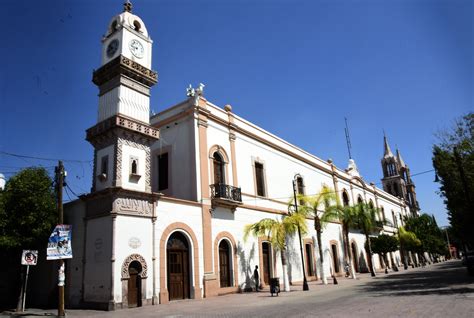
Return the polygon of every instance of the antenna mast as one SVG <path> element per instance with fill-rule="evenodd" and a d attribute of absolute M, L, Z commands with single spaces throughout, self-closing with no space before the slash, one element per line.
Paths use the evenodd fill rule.
<path fill-rule="evenodd" d="M 347 146 L 349 157 L 349 159 L 352 159 L 351 150 L 351 144 L 349 130 L 347 122 L 347 118 L 345 117 L 344 116 L 345 122 L 345 133 Z"/>

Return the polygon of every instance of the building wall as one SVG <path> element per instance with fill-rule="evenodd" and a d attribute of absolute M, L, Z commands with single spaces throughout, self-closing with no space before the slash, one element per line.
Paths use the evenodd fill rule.
<path fill-rule="evenodd" d="M 86 233 L 87 237 L 86 244 L 86 258 L 84 274 L 84 301 L 87 303 L 108 303 L 111 298 L 112 266 L 111 262 L 112 250 L 112 217 L 108 216 L 106 217 L 97 218 L 87 220 L 87 229 Z"/>
<path fill-rule="evenodd" d="M 114 146 L 113 145 L 97 150 L 96 159 L 95 172 L 93 176 L 96 180 L 96 190 L 98 191 L 112 186 L 113 177 L 114 161 Z M 101 174 L 102 164 L 102 158 L 108 156 L 106 179 L 102 181 L 97 177 Z"/>
<path fill-rule="evenodd" d="M 71 224 L 72 228 L 72 246 L 73 258 L 66 260 L 66 287 L 69 300 L 67 304 L 71 307 L 79 307 L 82 300 L 82 295 L 84 271 L 83 260 L 84 262 L 84 249 L 86 224 L 83 220 L 85 216 L 86 208 L 84 202 L 80 200 L 76 200 L 64 206 L 64 219 L 66 224 Z"/>
<path fill-rule="evenodd" d="M 202 281 L 204 276 L 203 251 L 203 239 L 201 207 L 191 202 L 181 202 L 170 199 L 164 199 L 158 203 L 156 210 L 155 241 L 155 254 L 158 261 L 155 265 L 156 277 L 156 287 L 157 293 L 163 292 L 163 287 L 166 287 L 167 278 L 166 251 L 166 244 L 170 235 L 176 231 L 184 233 L 190 245 L 190 265 L 191 271 L 190 276 L 191 278 L 190 283 L 191 287 L 195 289 L 191 294 L 195 293 L 197 298 L 203 298 Z M 198 255 L 195 255 L 195 246 L 198 251 Z"/>
<path fill-rule="evenodd" d="M 168 153 L 169 176 L 168 181 L 170 187 L 166 190 L 159 191 L 171 197 L 187 200 L 198 201 L 197 190 L 196 173 L 195 142 L 194 121 L 192 117 L 190 116 L 178 120 L 172 121 L 163 125 L 160 129 L 160 139 L 153 144 L 151 148 L 152 163 L 152 172 L 151 174 L 153 191 L 158 192 L 158 171 L 157 156 L 162 153 Z"/>
<path fill-rule="evenodd" d="M 147 299 L 151 299 L 153 294 L 152 273 L 152 249 L 153 245 L 152 234 L 152 224 L 151 219 L 131 216 L 117 216 L 115 223 L 115 231 L 120 234 L 115 236 L 115 255 L 114 278 L 114 299 L 116 303 L 122 303 L 123 299 L 122 272 L 124 268 L 124 263 L 132 254 L 138 254 L 144 258 L 147 268 L 146 289 L 146 295 L 143 296 Z M 145 282 L 142 279 L 142 284 Z"/>

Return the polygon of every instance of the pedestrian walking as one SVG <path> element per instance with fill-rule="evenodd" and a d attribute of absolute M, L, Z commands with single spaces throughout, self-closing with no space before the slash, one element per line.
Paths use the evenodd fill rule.
<path fill-rule="evenodd" d="M 350 275 L 350 267 L 348 263 L 346 262 L 344 266 L 345 273 L 345 277 L 349 277 Z"/>
<path fill-rule="evenodd" d="M 260 284 L 259 278 L 258 265 L 255 266 L 254 275 L 253 274 L 255 282 L 256 290 L 258 293 Z"/>

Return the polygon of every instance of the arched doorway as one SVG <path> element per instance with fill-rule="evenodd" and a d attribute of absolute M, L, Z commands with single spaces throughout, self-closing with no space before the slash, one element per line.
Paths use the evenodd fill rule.
<path fill-rule="evenodd" d="M 331 248 L 333 264 L 333 274 L 339 273 L 340 271 L 339 263 L 339 259 L 337 243 L 333 242 L 331 242 Z"/>
<path fill-rule="evenodd" d="M 142 280 L 140 275 L 142 271 L 142 267 L 139 261 L 134 261 L 130 263 L 128 270 L 129 274 L 128 285 L 128 308 L 134 307 L 138 307 L 142 306 L 141 293 Z"/>
<path fill-rule="evenodd" d="M 271 244 L 268 242 L 262 242 L 262 251 L 263 265 L 262 272 L 263 280 L 266 285 L 269 285 L 270 281 L 271 269 Z"/>
<path fill-rule="evenodd" d="M 168 282 L 169 300 L 185 299 L 190 297 L 189 278 L 190 274 L 189 257 L 189 245 L 185 236 L 180 232 L 175 232 L 169 237 L 167 244 L 167 256 Z"/>
<path fill-rule="evenodd" d="M 353 265 L 356 272 L 360 272 L 358 261 L 358 254 L 357 247 L 355 242 L 353 242 L 351 243 L 352 257 Z"/>
<path fill-rule="evenodd" d="M 219 245 L 219 267 L 220 283 L 220 287 L 231 287 L 231 252 L 230 245 L 227 240 L 222 239 Z"/>

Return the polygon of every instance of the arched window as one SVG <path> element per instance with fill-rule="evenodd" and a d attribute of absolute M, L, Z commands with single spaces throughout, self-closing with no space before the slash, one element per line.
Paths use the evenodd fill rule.
<path fill-rule="evenodd" d="M 213 156 L 214 177 L 214 184 L 225 184 L 225 178 L 224 161 L 221 155 L 217 152 L 215 152 Z"/>
<path fill-rule="evenodd" d="M 369 207 L 373 212 L 374 210 L 374 205 L 372 200 L 370 198 L 369 203 Z M 378 220 L 379 220 L 379 217 L 376 213 L 375 215 L 375 219 Z"/>
<path fill-rule="evenodd" d="M 343 206 L 348 206 L 349 204 L 349 198 L 347 192 L 344 190 L 342 194 L 343 204 Z"/>
<path fill-rule="evenodd" d="M 299 175 L 296 179 L 297 194 L 302 195 L 306 194 L 305 193 L 304 188 L 304 181 L 302 177 L 300 176 Z M 304 200 L 299 200 L 299 204 L 302 205 L 304 204 Z"/>
<path fill-rule="evenodd" d="M 394 192 L 393 194 L 398 197 L 400 196 L 399 189 L 397 184 L 393 184 L 393 188 Z"/>
<path fill-rule="evenodd" d="M 359 204 L 363 203 L 363 200 L 361 196 L 359 194 L 357 201 L 358 201 L 358 205 Z"/>
<path fill-rule="evenodd" d="M 392 216 L 393 224 L 397 229 L 398 227 L 398 221 L 397 219 L 394 211 L 392 211 Z"/>

